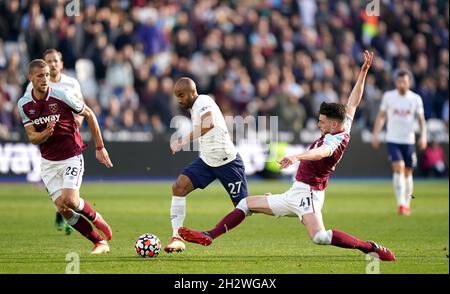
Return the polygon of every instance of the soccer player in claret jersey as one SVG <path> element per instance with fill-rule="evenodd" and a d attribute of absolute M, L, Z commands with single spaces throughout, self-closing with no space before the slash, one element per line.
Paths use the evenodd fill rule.
<path fill-rule="evenodd" d="M 228 132 L 225 120 L 219 108 L 212 98 L 206 95 L 198 95 L 194 81 L 185 77 L 179 79 L 174 86 L 174 93 L 181 107 L 191 110 L 193 129 L 191 133 L 185 137 L 171 142 L 171 149 L 174 154 L 187 144 L 198 139 L 200 148 L 200 156 L 184 169 L 172 187 L 171 220 L 173 232 L 173 236 L 164 249 L 167 253 L 178 252 L 185 250 L 185 245 L 178 234 L 178 230 L 183 224 L 186 208 L 186 195 L 195 189 L 199 188 L 203 189 L 216 179 L 220 181 L 227 191 L 232 201 L 235 206 L 248 195 L 244 164 L 234 145 Z"/>
<path fill-rule="evenodd" d="M 82 154 L 82 149 L 76 138 L 78 130 L 73 113 L 84 116 L 89 124 L 96 148 L 96 158 L 104 165 L 109 168 L 113 166 L 107 151 L 104 147 L 100 129 L 94 113 L 80 100 L 76 98 L 67 91 L 50 88 L 50 68 L 41 58 L 31 61 L 28 67 L 28 77 L 33 85 L 32 91 L 24 95 L 18 102 L 18 109 L 28 137 L 32 144 L 39 145 L 41 156 L 41 176 L 50 197 L 59 211 L 68 223 L 94 244 L 91 254 L 109 253 L 109 246 L 102 236 L 93 229 L 91 222 L 101 231 L 107 240 L 112 239 L 112 232 L 110 227 L 99 213 L 95 212 L 89 203 L 78 195 L 84 170 L 84 162 Z"/>
<path fill-rule="evenodd" d="M 320 138 L 314 142 L 308 150 L 300 154 L 285 157 L 279 161 L 281 168 L 285 168 L 300 160 L 295 182 L 289 190 L 283 194 L 248 197 L 240 201 L 236 208 L 218 223 L 213 229 L 203 232 L 184 227 L 179 228 L 179 234 L 184 240 L 206 246 L 210 245 L 214 239 L 225 233 L 240 224 L 249 213 L 258 212 L 278 217 L 285 216 L 298 216 L 305 227 L 313 243 L 320 245 L 331 245 L 344 248 L 357 249 L 365 253 L 369 253 L 385 261 L 394 261 L 396 256 L 388 249 L 379 245 L 372 241 L 363 241 L 353 236 L 338 230 L 325 230 L 321 212 L 324 201 L 324 190 L 327 186 L 328 178 L 342 157 L 343 153 L 347 146 L 350 138 L 350 130 L 355 111 L 361 100 L 366 76 L 374 55 L 365 50 L 363 64 L 357 81 L 351 93 L 346 106 L 334 103 L 321 103 L 318 126 L 322 134 Z"/>
<path fill-rule="evenodd" d="M 424 115 L 424 109 L 422 99 L 419 95 L 410 90 L 411 82 L 411 73 L 405 70 L 399 70 L 395 79 L 396 89 L 386 92 L 383 96 L 378 115 L 374 127 L 372 139 L 372 144 L 375 149 L 379 149 L 379 135 L 387 119 L 387 127 L 386 138 L 389 156 L 393 173 L 393 185 L 396 198 L 399 215 L 411 215 L 410 204 L 413 191 L 413 171 L 417 161 L 415 146 L 415 142 L 414 123 L 417 117 L 421 131 L 418 143 L 420 149 L 425 150 L 427 146 L 427 138 L 426 121 Z"/>
<path fill-rule="evenodd" d="M 44 61 L 49 65 L 50 71 L 50 78 L 49 85 L 55 89 L 61 89 L 72 94 L 78 99 L 84 102 L 84 100 L 81 91 L 81 87 L 78 81 L 74 78 L 62 73 L 63 67 L 63 58 L 61 53 L 55 49 L 48 49 L 44 52 L 43 57 Z M 64 219 L 57 210 L 55 220 L 55 225 L 58 231 L 64 229 L 65 235 L 70 235 L 73 229 Z M 80 133 L 76 132 L 76 138 L 77 142 L 83 150 L 88 146 L 83 143 Z M 82 124 L 84 117 L 74 113 L 75 121 L 79 128 Z M 26 88 L 26 93 L 30 94 L 33 87 L 31 81 Z"/>

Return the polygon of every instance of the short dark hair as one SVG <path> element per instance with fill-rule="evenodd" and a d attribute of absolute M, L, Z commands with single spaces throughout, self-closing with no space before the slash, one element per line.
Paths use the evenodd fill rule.
<path fill-rule="evenodd" d="M 62 53 L 55 49 L 51 48 L 52 49 L 48 49 L 43 53 L 43 57 L 45 60 L 46 55 L 54 53 L 56 53 L 59 57 L 62 62 Z"/>
<path fill-rule="evenodd" d="M 35 59 L 31 61 L 28 66 L 28 74 L 30 74 L 33 69 L 37 67 L 39 68 L 43 68 L 48 66 L 48 64 L 42 59 Z"/>
<path fill-rule="evenodd" d="M 344 105 L 336 103 L 330 103 L 322 102 L 320 106 L 319 114 L 325 115 L 327 118 L 339 120 L 341 122 L 343 122 L 345 118 L 346 110 Z"/>
<path fill-rule="evenodd" d="M 401 69 L 397 71 L 395 75 L 395 80 L 396 80 L 401 77 L 406 76 L 408 76 L 409 79 L 412 80 L 412 75 L 409 70 L 403 69 Z"/>

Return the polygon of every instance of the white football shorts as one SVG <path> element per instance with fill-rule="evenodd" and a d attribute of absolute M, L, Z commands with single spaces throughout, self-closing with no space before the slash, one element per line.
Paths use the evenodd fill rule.
<path fill-rule="evenodd" d="M 44 183 L 50 198 L 54 201 L 61 195 L 62 189 L 67 188 L 79 191 L 82 182 L 82 178 L 84 171 L 84 160 L 82 154 L 64 160 L 58 161 L 52 161 L 42 158 L 41 165 L 41 177 Z"/>
<path fill-rule="evenodd" d="M 302 220 L 302 215 L 310 213 L 321 212 L 324 202 L 325 195 L 324 191 L 313 190 L 309 185 L 302 182 L 294 181 L 292 187 L 284 193 L 280 194 L 274 194 L 267 197 L 269 206 L 276 217 L 289 216 L 297 216 Z"/>

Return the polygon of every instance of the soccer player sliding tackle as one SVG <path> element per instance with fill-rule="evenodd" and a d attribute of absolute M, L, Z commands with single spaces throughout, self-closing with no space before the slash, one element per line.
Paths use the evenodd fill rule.
<path fill-rule="evenodd" d="M 295 180 L 291 188 L 286 193 L 275 195 L 253 196 L 242 199 L 233 211 L 227 215 L 212 229 L 204 232 L 200 232 L 186 227 L 181 227 L 178 231 L 181 237 L 186 241 L 207 246 L 211 244 L 216 238 L 237 226 L 252 212 L 262 213 L 278 217 L 285 216 L 297 216 L 305 227 L 312 242 L 318 245 L 331 245 L 343 248 L 356 249 L 375 256 L 382 260 L 389 261 L 395 261 L 395 255 L 388 249 L 372 241 L 363 241 L 347 233 L 334 229 L 326 230 L 323 221 L 321 211 L 324 201 L 324 191 L 327 185 L 328 178 L 340 160 L 349 142 L 351 125 L 356 110 L 361 100 L 366 76 L 373 59 L 373 54 L 365 51 L 363 64 L 356 83 L 351 93 L 346 106 L 334 103 L 322 103 L 319 113 L 318 127 L 323 135 L 314 142 L 308 150 L 300 154 L 285 157 L 279 161 L 281 168 L 286 168 L 298 161 L 300 161 Z"/>

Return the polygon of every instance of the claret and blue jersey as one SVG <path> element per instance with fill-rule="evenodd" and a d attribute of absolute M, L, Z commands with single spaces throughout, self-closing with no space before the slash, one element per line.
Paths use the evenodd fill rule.
<path fill-rule="evenodd" d="M 32 123 L 37 132 L 43 131 L 46 127 L 48 122 L 53 121 L 57 122 L 53 134 L 44 142 L 39 145 L 42 157 L 48 160 L 56 161 L 63 160 L 81 154 L 82 150 L 82 146 L 80 146 L 81 138 L 74 118 L 73 113 L 79 114 L 83 112 L 85 106 L 83 102 L 78 99 L 70 97 L 66 91 L 49 87 L 44 99 L 40 100 L 36 99 L 31 91 L 25 94 L 18 102 L 18 107 L 24 127 Z"/>

